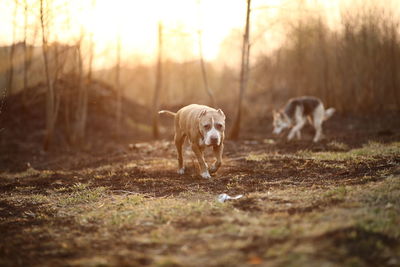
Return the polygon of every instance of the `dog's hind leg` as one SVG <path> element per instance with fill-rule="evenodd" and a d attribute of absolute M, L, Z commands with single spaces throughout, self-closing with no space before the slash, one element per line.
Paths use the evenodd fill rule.
<path fill-rule="evenodd" d="M 321 124 L 318 124 L 314 125 L 316 132 L 316 133 L 314 137 L 313 142 L 316 142 L 320 141 L 320 140 L 322 137 L 323 136 L 322 131 L 322 126 Z"/>
<path fill-rule="evenodd" d="M 323 136 L 322 129 L 322 122 L 315 122 L 314 125 L 316 132 L 314 137 L 313 142 L 317 142 L 320 141 Z"/>
<path fill-rule="evenodd" d="M 214 146 L 213 149 L 214 154 L 216 158 L 216 160 L 212 167 L 210 168 L 210 172 L 213 173 L 214 173 L 218 170 L 221 165 L 222 161 L 222 157 L 224 145 L 222 144 L 219 146 Z"/>
<path fill-rule="evenodd" d="M 301 132 L 299 129 L 296 133 L 296 136 L 298 140 L 301 140 Z"/>
<path fill-rule="evenodd" d="M 182 148 L 183 150 L 183 145 L 186 136 L 177 132 L 176 134 L 175 132 L 175 144 L 177 149 L 178 157 L 178 174 L 184 174 L 185 169 L 183 163 L 183 153 Z"/>

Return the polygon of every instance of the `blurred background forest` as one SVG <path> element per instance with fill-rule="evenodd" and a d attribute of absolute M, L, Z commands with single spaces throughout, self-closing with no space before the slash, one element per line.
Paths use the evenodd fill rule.
<path fill-rule="evenodd" d="M 249 125 L 257 126 L 261 132 L 270 133 L 271 110 L 281 107 L 291 96 L 312 95 L 320 97 L 327 107 L 335 107 L 339 114 L 392 114 L 400 111 L 400 34 L 399 29 L 400 1 L 291 0 L 215 1 L 210 0 L 140 1 L 117 1 L 17 0 L 2 0 L 0 12 L 0 87 L 1 93 L 0 136 L 3 149 L 33 148 L 33 144 L 42 144 L 45 149 L 62 146 L 88 149 L 107 146 L 107 141 L 114 140 L 131 142 L 169 136 L 172 126 L 170 119 L 155 117 L 155 112 L 161 108 L 175 111 L 188 103 L 199 103 L 222 108 L 227 115 L 228 132 L 241 108 L 241 132 Z"/>

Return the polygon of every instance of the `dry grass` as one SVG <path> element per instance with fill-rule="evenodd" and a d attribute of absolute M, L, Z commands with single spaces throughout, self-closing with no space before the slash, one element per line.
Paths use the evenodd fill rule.
<path fill-rule="evenodd" d="M 241 199 L 220 204 L 217 200 L 217 194 L 201 187 L 199 182 L 187 186 L 186 190 L 160 197 L 147 193 L 96 185 L 97 175 L 102 175 L 101 181 L 118 177 L 128 183 L 147 183 L 151 177 L 124 178 L 124 173 L 141 168 L 141 161 L 118 165 L 120 169 L 114 169 L 113 164 L 63 175 L 90 176 L 94 178 L 72 183 L 61 183 L 54 187 L 20 186 L 1 193 L 0 202 L 4 204 L 0 211 L 1 217 L 0 226 L 6 234 L 0 247 L 0 265 L 12 265 L 29 262 L 33 265 L 49 265 L 100 266 L 140 265 L 163 266 L 240 266 L 258 264 L 273 266 L 334 266 L 395 265 L 400 263 L 400 233 L 398 225 L 400 218 L 400 181 L 398 164 L 378 170 L 370 177 L 379 177 L 357 184 L 333 183 L 309 184 L 295 183 L 288 178 L 282 179 L 274 184 L 267 181 L 259 186 L 260 190 L 247 191 L 246 180 L 253 179 L 240 173 L 230 176 L 225 186 L 227 192 L 241 191 L 246 195 Z M 379 163 L 377 157 L 381 156 L 395 161 L 399 151 L 399 142 L 383 145 L 371 143 L 363 147 L 343 152 L 305 152 L 283 155 L 264 153 L 253 153 L 236 163 L 255 164 L 252 175 L 259 175 L 274 168 L 272 161 L 280 158 L 293 162 L 313 163 L 324 168 L 342 171 L 344 168 L 337 168 L 338 161 L 348 168 L 356 161 L 368 161 L 371 167 Z M 52 179 L 48 171 L 29 171 L 42 179 Z M 29 179 L 29 173 L 23 172 L 20 178 L 8 176 L 5 181 L 16 179 Z M 151 159 L 158 166 L 169 162 L 165 159 Z M 25 256 L 18 259 L 19 251 L 23 251 Z M 354 178 L 363 182 L 364 175 Z M 296 165 L 301 174 L 303 165 Z M 34 255 L 33 259 L 26 255 Z"/>

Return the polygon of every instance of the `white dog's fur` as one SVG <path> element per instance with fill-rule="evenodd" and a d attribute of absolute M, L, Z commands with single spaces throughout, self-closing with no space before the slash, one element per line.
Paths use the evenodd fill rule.
<path fill-rule="evenodd" d="M 280 134 L 282 130 L 288 128 L 292 128 L 288 135 L 288 140 L 292 140 L 295 134 L 299 140 L 301 137 L 301 130 L 305 124 L 308 117 L 310 124 L 314 127 L 316 132 L 313 141 L 316 142 L 320 141 L 323 135 L 322 132 L 322 123 L 329 118 L 334 114 L 335 110 L 334 108 L 330 108 L 325 110 L 324 106 L 321 100 L 315 97 L 306 97 L 293 98 L 289 100 L 285 107 L 283 111 L 273 111 L 273 127 L 274 125 L 273 134 Z"/>
<path fill-rule="evenodd" d="M 222 161 L 222 157 L 225 125 L 225 116 L 221 109 L 217 110 L 203 105 L 192 104 L 182 108 L 176 113 L 165 110 L 159 111 L 159 115 L 165 113 L 175 116 L 175 143 L 178 153 L 178 162 L 179 166 L 178 171 L 179 174 L 184 174 L 185 169 L 183 163 L 182 147 L 185 139 L 187 137 L 192 145 L 192 149 L 198 159 L 200 170 L 200 175 L 204 178 L 211 178 L 210 172 L 213 173 L 217 171 L 221 165 Z M 204 149 L 209 146 L 212 146 L 216 160 L 212 167 L 209 170 L 203 155 Z"/>

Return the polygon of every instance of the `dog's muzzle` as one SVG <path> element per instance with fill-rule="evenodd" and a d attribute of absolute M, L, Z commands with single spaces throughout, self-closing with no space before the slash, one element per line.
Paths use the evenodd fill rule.
<path fill-rule="evenodd" d="M 210 137 L 210 145 L 219 145 L 219 138 L 217 137 Z"/>
<path fill-rule="evenodd" d="M 213 146 L 221 144 L 220 143 L 221 139 L 220 134 L 217 130 L 213 128 L 208 132 L 206 133 L 205 138 L 205 144 L 208 146 L 213 145 Z"/>

